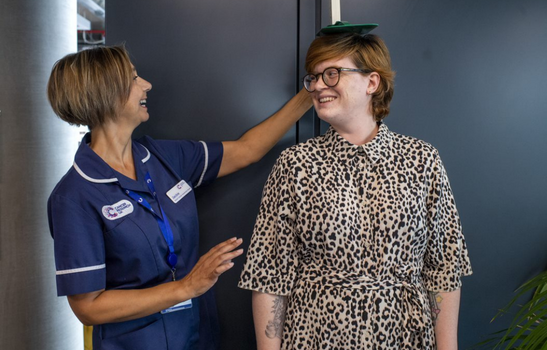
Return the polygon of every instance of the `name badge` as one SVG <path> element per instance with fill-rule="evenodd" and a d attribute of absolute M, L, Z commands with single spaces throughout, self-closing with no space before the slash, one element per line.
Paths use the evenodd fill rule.
<path fill-rule="evenodd" d="M 169 308 L 161 311 L 161 314 L 164 314 L 178 311 L 190 308 L 192 307 L 192 299 L 191 299 L 184 301 Z"/>
<path fill-rule="evenodd" d="M 173 187 L 166 193 L 169 198 L 175 203 L 177 203 L 185 196 L 191 191 L 191 187 L 183 180 L 182 180 Z"/>

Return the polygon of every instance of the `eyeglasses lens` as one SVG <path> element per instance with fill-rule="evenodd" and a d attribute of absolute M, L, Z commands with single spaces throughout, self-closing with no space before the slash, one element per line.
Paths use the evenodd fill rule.
<path fill-rule="evenodd" d="M 329 87 L 333 87 L 337 85 L 339 81 L 339 77 L 340 75 L 338 69 L 334 68 L 327 68 L 323 73 L 315 75 L 311 74 L 306 75 L 303 80 L 304 87 L 310 92 L 315 91 L 315 86 L 318 80 L 318 78 L 321 74 L 324 84 Z"/>
<path fill-rule="evenodd" d="M 310 74 L 309 74 L 304 77 L 303 82 L 304 86 L 309 92 L 313 92 L 315 88 L 316 77 Z"/>
<path fill-rule="evenodd" d="M 326 85 L 330 87 L 336 86 L 339 80 L 339 73 L 337 69 L 333 68 L 328 68 L 330 69 L 326 69 L 323 73 L 323 80 L 325 84 Z"/>

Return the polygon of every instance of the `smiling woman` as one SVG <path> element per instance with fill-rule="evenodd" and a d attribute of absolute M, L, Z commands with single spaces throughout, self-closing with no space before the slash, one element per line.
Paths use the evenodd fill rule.
<path fill-rule="evenodd" d="M 376 130 L 376 120 L 371 117 L 373 112 L 371 103 L 373 94 L 378 88 L 380 77 L 377 72 L 356 68 L 352 58 L 344 57 L 344 58 L 328 60 L 320 63 L 315 67 L 314 71 L 322 71 L 323 78 L 310 85 L 314 90 L 310 92 L 319 118 L 328 123 L 346 136 L 348 140 L 356 144 L 362 144 L 372 139 Z M 337 72 L 334 77 L 324 78 L 326 72 Z M 370 132 L 365 135 L 362 131 L 367 128 Z M 363 138 L 354 140 L 355 134 Z"/>
<path fill-rule="evenodd" d="M 147 94 L 152 88 L 152 84 L 137 75 L 136 69 L 132 65 L 132 81 L 130 93 L 120 114 L 120 118 L 126 118 L 130 124 L 132 119 L 135 124 L 134 128 L 143 122 L 146 122 L 149 118 L 148 110 L 146 106 Z"/>
<path fill-rule="evenodd" d="M 260 159 L 312 105 L 306 92 L 300 93 L 270 118 L 248 131 L 239 140 L 226 142 L 168 141 L 144 137 L 133 142 L 132 135 L 136 127 L 149 119 L 146 103 L 152 84 L 138 76 L 124 47 L 100 47 L 65 56 L 54 65 L 48 85 L 48 97 L 55 113 L 67 123 L 88 126 L 91 131 L 85 135 L 76 154 L 73 166 L 55 187 L 48 201 L 48 217 L 54 241 L 58 295 L 66 295 L 73 312 L 85 325 L 93 325 L 93 349 L 161 349 L 174 348 L 181 349 L 214 348 L 218 341 L 215 334 L 199 331 L 203 324 L 216 323 L 212 294 L 206 292 L 217 282 L 220 275 L 233 267 L 232 260 L 242 254 L 241 239 L 232 238 L 217 245 L 202 257 L 198 257 L 198 227 L 197 208 L 193 189 L 210 183 L 220 176 L 227 175 Z"/>
<path fill-rule="evenodd" d="M 310 94 L 318 117 L 332 125 L 325 134 L 285 150 L 278 159 L 265 186 L 261 206 L 239 286 L 253 291 L 253 313 L 259 350 L 328 349 L 369 349 L 456 350 L 460 277 L 472 273 L 458 215 L 444 166 L 436 149 L 424 141 L 391 132 L 383 122 L 388 113 L 393 90 L 393 73 L 387 48 L 379 36 L 348 33 L 329 35 L 315 39 L 308 51 L 304 84 Z"/>

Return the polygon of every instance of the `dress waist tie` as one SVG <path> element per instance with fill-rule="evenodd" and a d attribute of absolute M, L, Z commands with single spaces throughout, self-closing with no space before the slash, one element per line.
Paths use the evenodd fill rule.
<path fill-rule="evenodd" d="M 420 276 L 413 274 L 408 275 L 398 274 L 385 279 L 377 279 L 358 273 L 353 274 L 343 273 L 316 268 L 306 268 L 301 275 L 303 280 L 319 283 L 324 286 L 356 289 L 375 290 L 398 288 L 402 290 L 403 323 L 402 336 L 401 342 L 406 345 L 423 346 L 419 348 L 425 348 L 425 343 L 426 334 L 431 328 L 431 318 L 428 298 L 427 293 L 423 287 Z"/>

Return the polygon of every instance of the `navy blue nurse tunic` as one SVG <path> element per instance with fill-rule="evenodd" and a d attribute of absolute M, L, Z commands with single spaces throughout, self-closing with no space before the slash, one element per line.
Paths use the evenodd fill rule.
<path fill-rule="evenodd" d="M 48 215 L 50 230 L 54 240 L 57 290 L 59 296 L 79 294 L 100 290 L 149 288 L 172 280 L 172 273 L 166 259 L 169 248 L 154 216 L 124 192 L 130 190 L 147 200 L 156 212 L 161 212 L 158 200 L 168 219 L 174 235 L 174 250 L 178 257 L 176 268 L 176 280 L 185 276 L 198 261 L 198 216 L 193 188 L 209 183 L 217 177 L 223 153 L 222 144 L 188 141 L 157 141 L 147 137 L 132 143 L 137 180 L 130 179 L 112 169 L 88 146 L 91 134 L 86 134 L 78 150 L 73 166 L 55 187 L 48 201 Z M 138 349 L 214 349 L 218 342 L 218 323 L 213 296 L 210 292 L 193 300 L 191 308 L 164 314 L 159 313 L 130 321 L 98 325 L 93 328 L 93 350 Z M 184 197 L 173 200 L 167 195 L 168 191 L 186 183 L 190 190 Z M 157 202 L 143 179 L 148 172 L 152 180 L 158 196 Z"/>

